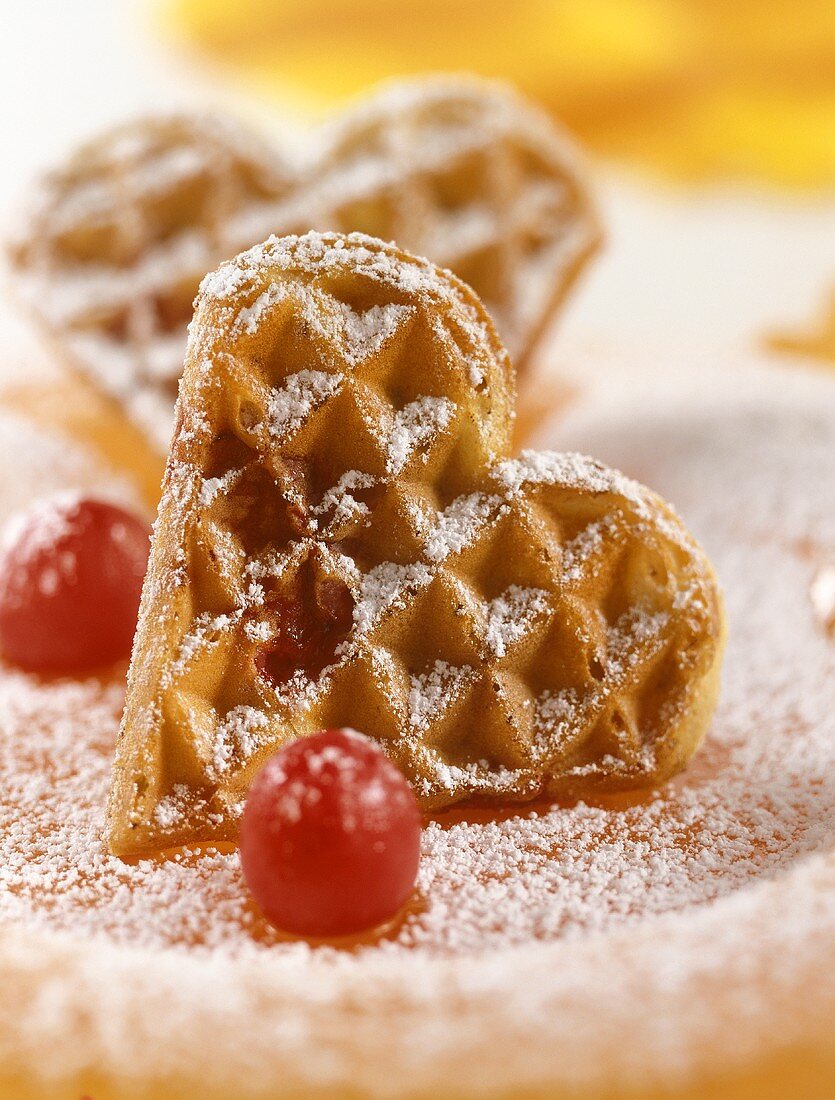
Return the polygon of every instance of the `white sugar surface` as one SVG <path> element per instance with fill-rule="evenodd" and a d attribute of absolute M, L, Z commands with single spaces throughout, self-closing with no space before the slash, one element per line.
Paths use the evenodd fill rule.
<path fill-rule="evenodd" d="M 360 948 L 357 957 L 406 951 L 430 955 L 487 952 L 537 941 L 604 933 L 665 913 L 685 922 L 693 908 L 736 892 L 739 920 L 744 922 L 747 891 L 759 878 L 776 879 L 816 852 L 832 851 L 834 806 L 830 779 L 835 751 L 835 647 L 815 614 L 810 587 L 835 547 L 835 428 L 824 412 L 810 407 L 798 412 L 769 409 L 726 413 L 724 421 L 688 413 L 664 426 L 644 420 L 618 432 L 606 425 L 606 457 L 635 469 L 672 496 L 712 554 L 726 591 L 731 629 L 722 700 L 709 742 L 685 774 L 667 788 L 640 801 L 517 810 L 505 816 L 471 812 L 437 820 L 425 829 L 419 905 L 381 942 Z M 269 953 L 274 960 L 300 960 L 315 951 L 324 959 L 334 950 L 278 941 L 250 906 L 235 853 L 185 853 L 169 861 L 126 864 L 106 854 L 101 837 L 110 759 L 121 700 L 120 684 L 64 683 L 45 685 L 5 670 L 0 687 L 0 921 L 28 928 L 47 928 L 153 948 L 171 945 L 235 956 Z M 497 641 L 536 615 L 536 590 L 519 590 L 488 611 Z M 229 719 L 214 760 L 218 771 L 254 745 L 259 725 L 242 712 Z M 420 583 L 420 577 L 377 577 L 358 613 L 371 619 L 403 584 Z M 414 684 L 412 721 L 419 727 L 426 705 L 441 705 L 450 686 L 443 666 L 430 684 Z M 588 423 L 583 430 L 591 446 L 601 443 Z M 553 699 L 551 722 L 566 701 Z"/>

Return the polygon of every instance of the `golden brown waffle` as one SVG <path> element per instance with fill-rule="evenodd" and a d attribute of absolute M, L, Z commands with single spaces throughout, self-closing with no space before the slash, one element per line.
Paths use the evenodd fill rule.
<path fill-rule="evenodd" d="M 186 115 L 140 119 L 115 128 L 77 150 L 66 164 L 42 179 L 21 232 L 10 248 L 14 287 L 75 367 L 121 404 L 163 450 L 167 449 L 194 296 L 204 273 L 270 232 L 275 203 L 286 193 L 294 176 L 275 154 L 242 129 L 223 119 Z"/>
<path fill-rule="evenodd" d="M 508 460 L 512 397 L 507 358 L 478 299 L 453 276 L 372 238 L 310 235 L 267 242 L 206 278 L 198 301 L 128 686 L 109 809 L 111 845 L 118 853 L 233 835 L 242 799 L 255 770 L 279 745 L 326 726 L 351 725 L 377 739 L 408 776 L 426 810 L 465 799 L 522 800 L 541 793 L 585 795 L 660 782 L 684 764 L 704 733 L 715 701 L 722 637 L 721 603 L 710 565 L 671 510 L 649 491 L 586 458 L 532 452 Z"/>
<path fill-rule="evenodd" d="M 537 342 L 601 239 L 600 225 L 581 160 L 571 141 L 548 116 L 504 84 L 467 77 L 439 76 L 392 83 L 357 105 L 326 131 L 303 192 L 305 223 L 288 228 L 362 232 L 396 243 L 449 269 L 475 289 L 490 313 L 518 372 L 525 371 Z"/>
<path fill-rule="evenodd" d="M 199 117 L 141 119 L 100 136 L 45 179 L 11 253 L 14 286 L 75 367 L 120 402 L 163 450 L 167 448 L 194 295 L 204 273 L 268 235 L 309 230 L 370 231 L 453 269 L 482 295 L 519 369 L 524 367 L 539 336 L 600 239 L 598 225 L 576 151 L 551 122 L 507 88 L 485 82 L 446 78 L 416 81 L 383 89 L 333 128 L 313 137 L 314 154 L 304 166 L 279 157 L 234 123 Z"/>

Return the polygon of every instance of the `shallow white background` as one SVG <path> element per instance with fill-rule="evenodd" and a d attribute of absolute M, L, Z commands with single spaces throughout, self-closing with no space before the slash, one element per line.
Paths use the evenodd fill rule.
<path fill-rule="evenodd" d="M 762 332 L 782 324 L 792 327 L 808 322 L 823 303 L 828 287 L 835 284 L 835 194 L 797 197 L 741 184 L 685 191 L 596 164 L 595 171 L 609 237 L 607 249 L 571 304 L 545 360 L 566 372 L 606 379 L 607 389 L 625 375 L 631 391 L 636 375 L 682 378 L 707 389 L 743 364 L 762 361 Z M 0 220 L 13 219 L 16 200 L 25 195 L 31 174 L 104 125 L 136 113 L 181 106 L 235 109 L 282 133 L 293 120 L 254 101 L 212 72 L 202 70 L 163 40 L 152 0 L 36 0 L 27 4 L 5 4 L 0 42 L 0 101 L 3 105 L 3 159 L 0 168 Z M 7 354 L 0 373 L 14 369 Z"/>

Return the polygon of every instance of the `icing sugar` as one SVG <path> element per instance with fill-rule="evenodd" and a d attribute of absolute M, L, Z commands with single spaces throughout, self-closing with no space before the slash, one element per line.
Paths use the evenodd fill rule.
<path fill-rule="evenodd" d="M 489 328 L 473 305 L 462 298 L 459 290 L 438 279 L 435 266 L 419 258 L 405 264 L 393 254 L 379 249 L 377 240 L 355 232 L 344 238 L 310 231 L 299 237 L 271 237 L 207 274 L 201 282 L 199 297 L 207 304 L 215 303 L 224 308 L 234 308 L 235 327 L 246 331 L 256 327 L 263 312 L 289 293 L 302 294 L 299 283 L 290 292 L 285 285 L 272 284 L 249 306 L 237 299 L 275 263 L 289 272 L 295 270 L 316 276 L 317 280 L 333 280 L 348 274 L 384 285 L 389 295 L 399 291 L 427 302 L 445 303 L 474 354 L 470 371 L 481 371 L 475 352 L 494 343 Z M 337 314 L 313 283 L 302 301 L 308 323 L 314 328 L 323 326 L 328 339 L 341 338 L 343 355 L 349 362 L 356 363 L 376 349 L 411 316 L 411 308 L 391 301 L 384 307 L 374 306 L 360 315 L 342 302 Z M 439 335 L 446 341 L 449 336 L 443 331 Z"/>
<path fill-rule="evenodd" d="M 461 1091 L 549 1091 L 556 1079 L 580 1090 L 611 1080 L 611 1090 L 646 1091 L 647 1079 L 673 1081 L 740 1065 L 740 1032 L 752 1056 L 828 1041 L 834 1004 L 830 975 L 835 939 L 832 764 L 835 741 L 835 649 L 813 611 L 808 589 L 835 549 L 835 419 L 820 401 L 794 417 L 784 409 L 765 417 L 721 410 L 728 420 L 672 417 L 668 426 L 631 416 L 623 428 L 584 426 L 582 443 L 631 470 L 646 445 L 641 474 L 677 501 L 713 556 L 725 585 L 731 628 L 723 697 L 708 742 L 681 778 L 641 799 L 559 807 L 533 806 L 502 814 L 463 811 L 430 822 L 424 833 L 418 899 L 397 925 L 351 951 L 287 941 L 265 926 L 248 900 L 236 855 L 225 850 L 181 851 L 163 860 L 124 863 L 107 855 L 101 840 L 109 767 L 121 703 L 121 686 L 71 682 L 44 684 L 0 669 L 0 920 L 9 997 L 0 999 L 0 1034 L 30 1045 L 7 1049 L 31 1066 L 77 1069 L 81 1048 L 126 1074 L 146 1065 L 144 1051 L 162 1049 L 168 1065 L 195 1070 L 194 1022 L 209 1028 L 199 1061 L 225 1095 L 239 1090 L 242 1074 L 267 1094 L 276 1089 L 275 1064 L 295 1069 L 301 1094 L 333 1084 L 382 1094 L 419 1067 L 428 1095 L 458 1081 Z M 72 456 L 28 443 L 27 479 L 45 452 L 60 484 Z M 573 700 L 553 700 L 550 722 Z M 325 1055 L 311 1063 L 311 1044 Z"/>
<path fill-rule="evenodd" d="M 464 686 L 474 679 L 474 671 L 468 667 L 456 668 L 438 659 L 429 673 L 411 676 L 408 702 L 409 706 L 409 719 L 411 726 L 418 730 L 424 729 L 454 701 Z"/>
<path fill-rule="evenodd" d="M 460 812 L 430 822 L 425 831 L 419 886 L 423 901 L 386 940 L 357 950 L 356 962 L 406 951 L 428 956 L 477 952 L 484 957 L 534 940 L 581 939 L 665 914 L 683 916 L 695 907 L 737 893 L 736 923 L 745 926 L 747 889 L 755 880 L 780 876 L 812 853 L 831 849 L 833 805 L 827 794 L 835 732 L 832 692 L 835 650 L 814 616 L 808 594 L 815 565 L 797 549 L 799 537 L 826 531 L 835 477 L 832 423 L 817 422 L 828 443 L 809 458 L 793 436 L 778 436 L 769 421 L 740 418 L 725 437 L 711 429 L 710 446 L 695 450 L 686 424 L 656 441 L 659 469 L 709 546 L 725 584 L 732 628 L 723 697 L 709 742 L 681 778 L 642 799 L 518 809 L 505 815 Z M 121 702 L 121 686 L 71 682 L 43 684 L 4 669 L 0 684 L 0 921 L 155 948 L 173 944 L 227 956 L 268 954 L 279 965 L 316 956 L 338 962 L 339 952 L 280 941 L 250 908 L 236 854 L 213 850 L 127 864 L 107 854 L 101 836 L 110 762 Z M 450 680 L 466 672 L 441 665 L 414 683 L 410 703 L 414 722 L 450 695 Z M 787 504 L 810 474 L 813 460 L 818 491 L 804 527 L 786 527 Z M 408 580 L 382 571 L 357 614 L 366 622 Z M 222 767 L 229 751 L 246 751 L 250 715 L 228 720 L 214 763 Z M 577 701 L 555 696 L 539 703 L 551 730 Z M 703 491 L 721 472 L 722 500 Z M 605 1003 L 608 979 L 600 972 L 596 984 Z M 177 814 L 176 796 L 161 812 Z M 629 629 L 654 629 L 649 619 Z"/>
<path fill-rule="evenodd" d="M 449 398 L 421 397 L 407 405 L 395 415 L 394 426 L 388 440 L 387 471 L 394 476 L 400 473 L 415 450 L 446 430 L 452 419 L 456 406 Z"/>
<path fill-rule="evenodd" d="M 506 654 L 508 647 L 521 638 L 528 630 L 537 616 L 546 612 L 548 608 L 548 594 L 541 590 L 533 589 L 524 589 L 517 585 L 512 585 L 499 597 L 490 602 L 484 609 L 487 621 L 486 643 L 495 656 L 501 658 Z"/>
<path fill-rule="evenodd" d="M 366 632 L 372 628 L 386 609 L 390 607 L 404 595 L 428 584 L 432 577 L 432 571 L 422 563 L 403 565 L 387 562 L 371 569 L 362 579 L 360 598 L 356 601 L 353 614 L 358 632 Z"/>
<path fill-rule="evenodd" d="M 233 760 L 246 760 L 263 744 L 263 736 L 268 726 L 268 719 L 260 710 L 247 706 L 237 706 L 227 713 L 216 727 L 216 736 L 213 748 L 213 764 L 216 775 L 221 776 L 228 771 Z"/>
<path fill-rule="evenodd" d="M 501 506 L 501 498 L 481 493 L 475 493 L 456 499 L 445 511 L 439 514 L 427 537 L 425 547 L 426 558 L 435 563 L 440 563 L 451 554 L 459 552 L 470 542 L 478 530 L 494 517 Z"/>
<path fill-rule="evenodd" d="M 810 596 L 814 610 L 820 622 L 825 629 L 835 633 L 835 566 L 824 566 L 817 573 L 810 587 Z"/>
<path fill-rule="evenodd" d="M 561 483 L 565 485 L 589 489 L 593 491 L 616 493 L 636 502 L 640 500 L 642 494 L 641 487 L 631 479 L 593 459 L 575 453 L 565 452 L 525 450 L 516 458 L 500 463 L 495 472 L 497 479 L 512 493 L 518 492 L 524 483 L 539 484 Z"/>
<path fill-rule="evenodd" d="M 278 442 L 294 433 L 315 408 L 327 398 L 338 392 L 343 381 L 340 375 L 311 370 L 305 370 L 288 378 L 280 388 L 272 391 L 268 404 L 268 430 L 271 437 Z"/>
<path fill-rule="evenodd" d="M 354 491 L 372 488 L 376 483 L 376 479 L 365 473 L 355 470 L 351 470 L 341 475 L 337 483 L 324 493 L 321 500 L 312 510 L 315 515 L 325 515 L 332 524 L 337 526 L 353 518 L 369 515 L 371 511 L 366 504 L 352 495 Z"/>

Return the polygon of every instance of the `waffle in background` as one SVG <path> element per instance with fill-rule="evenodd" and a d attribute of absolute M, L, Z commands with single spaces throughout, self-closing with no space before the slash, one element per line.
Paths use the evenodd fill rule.
<path fill-rule="evenodd" d="M 42 179 L 10 249 L 12 284 L 63 359 L 125 412 L 163 453 L 167 448 L 194 295 L 204 273 L 269 235 L 319 230 L 360 231 L 397 242 L 454 270 L 480 294 L 497 325 L 519 373 L 527 368 L 538 342 L 601 240 L 597 214 L 578 152 L 546 115 L 501 84 L 455 77 L 398 82 L 377 92 L 313 137 L 307 157 L 282 155 L 230 120 L 185 115 L 133 120 L 99 136 Z"/>
<path fill-rule="evenodd" d="M 13 289 L 51 341 L 59 357 L 124 411 L 162 453 L 166 451 L 194 296 L 202 276 L 224 258 L 250 243 L 245 221 L 256 220 L 256 238 L 262 235 L 258 213 L 273 208 L 295 180 L 278 156 L 245 129 L 222 118 L 186 115 L 139 119 L 114 128 L 87 143 L 39 181 L 9 249 Z"/>
<path fill-rule="evenodd" d="M 389 241 L 450 270 L 475 290 L 487 309 L 520 377 L 527 371 L 541 337 L 574 286 L 577 277 L 600 244 L 602 233 L 589 180 L 575 144 L 544 113 L 505 85 L 457 76 L 441 76 L 394 82 L 363 98 L 324 128 L 299 188 L 299 214 L 283 218 L 285 231 L 325 230 L 346 233 L 358 231 Z"/>

